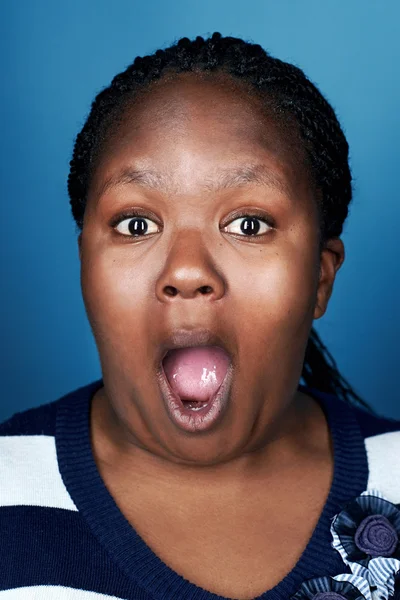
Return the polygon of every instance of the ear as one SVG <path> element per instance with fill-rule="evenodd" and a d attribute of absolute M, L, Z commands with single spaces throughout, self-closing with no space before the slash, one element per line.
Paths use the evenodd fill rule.
<path fill-rule="evenodd" d="M 78 237 L 78 246 L 79 256 L 80 262 L 82 259 L 82 233 L 80 233 Z"/>
<path fill-rule="evenodd" d="M 327 241 L 321 253 L 320 260 L 320 271 L 316 302 L 314 313 L 314 319 L 320 319 L 326 312 L 329 300 L 331 296 L 336 275 L 343 263 L 345 258 L 345 252 L 344 245 L 341 239 L 337 238 L 333 238 Z"/>

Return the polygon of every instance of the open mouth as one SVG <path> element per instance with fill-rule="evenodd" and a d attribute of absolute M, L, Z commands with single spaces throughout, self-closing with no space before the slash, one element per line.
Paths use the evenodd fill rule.
<path fill-rule="evenodd" d="M 159 384 L 168 413 L 172 421 L 181 428 L 187 431 L 204 431 L 214 425 L 226 405 L 231 383 L 233 367 L 230 358 L 222 348 L 214 346 L 201 346 L 203 347 L 178 348 L 167 353 L 163 360 L 158 374 Z"/>

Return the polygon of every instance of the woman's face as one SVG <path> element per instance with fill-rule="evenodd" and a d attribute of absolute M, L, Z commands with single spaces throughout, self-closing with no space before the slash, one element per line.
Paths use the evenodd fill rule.
<path fill-rule="evenodd" d="M 336 272 L 344 258 L 340 239 L 320 254 L 318 216 L 313 187 L 299 149 L 284 136 L 280 127 L 264 115 L 259 104 L 230 85 L 183 76 L 173 81 L 162 82 L 129 109 L 102 152 L 90 186 L 82 233 L 79 240 L 83 297 L 100 356 L 107 403 L 118 418 L 127 441 L 178 463 L 215 464 L 261 447 L 272 434 L 293 401 L 301 373 L 305 349 L 313 319 L 321 316 L 325 311 Z M 211 428 L 191 432 L 179 426 L 167 411 L 157 377 L 165 339 L 180 330 L 196 330 L 205 328 L 223 340 L 231 353 L 234 368 L 227 404 Z M 122 216 L 137 208 L 149 227 L 144 235 L 133 236 L 128 227 L 131 218 Z M 249 236 L 242 232 L 240 212 L 261 218 L 257 235 Z"/>

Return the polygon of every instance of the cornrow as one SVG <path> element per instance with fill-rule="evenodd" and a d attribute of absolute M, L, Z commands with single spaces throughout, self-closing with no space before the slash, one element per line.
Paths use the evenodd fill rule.
<path fill-rule="evenodd" d="M 68 190 L 72 214 L 78 228 L 82 230 L 87 195 L 93 170 L 99 155 L 113 128 L 136 95 L 159 80 L 186 72 L 224 74 L 245 85 L 265 101 L 278 117 L 296 122 L 315 182 L 320 219 L 321 249 L 326 240 L 341 235 L 352 196 L 351 177 L 348 161 L 348 144 L 333 109 L 323 96 L 299 68 L 273 57 L 260 46 L 235 37 L 224 37 L 219 33 L 215 33 L 207 39 L 199 36 L 192 40 L 185 37 L 166 49 L 159 49 L 152 55 L 136 58 L 126 70 L 115 76 L 109 86 L 101 91 L 93 101 L 89 115 L 75 142 L 68 180 Z M 367 406 L 340 374 L 332 357 L 313 328 L 308 341 L 302 375 L 307 385 L 328 393 L 334 393 L 345 401 Z"/>

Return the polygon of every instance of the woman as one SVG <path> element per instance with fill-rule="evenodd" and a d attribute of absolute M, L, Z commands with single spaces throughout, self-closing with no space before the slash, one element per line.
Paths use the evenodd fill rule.
<path fill-rule="evenodd" d="M 351 196 L 348 145 L 332 108 L 300 69 L 269 56 L 261 47 L 215 33 L 210 39 L 183 40 L 146 58 L 139 58 L 98 95 L 75 145 L 68 184 L 73 216 L 78 226 L 83 298 L 101 360 L 102 378 L 50 404 L 16 415 L 1 427 L 3 500 L 0 515 L 2 538 L 0 587 L 5 598 L 245 599 L 287 599 L 388 598 L 396 593 L 396 574 L 399 569 L 400 481 L 397 470 L 385 457 L 400 450 L 399 424 L 372 416 L 339 373 L 311 325 L 324 315 L 345 254 L 341 235 Z"/>

